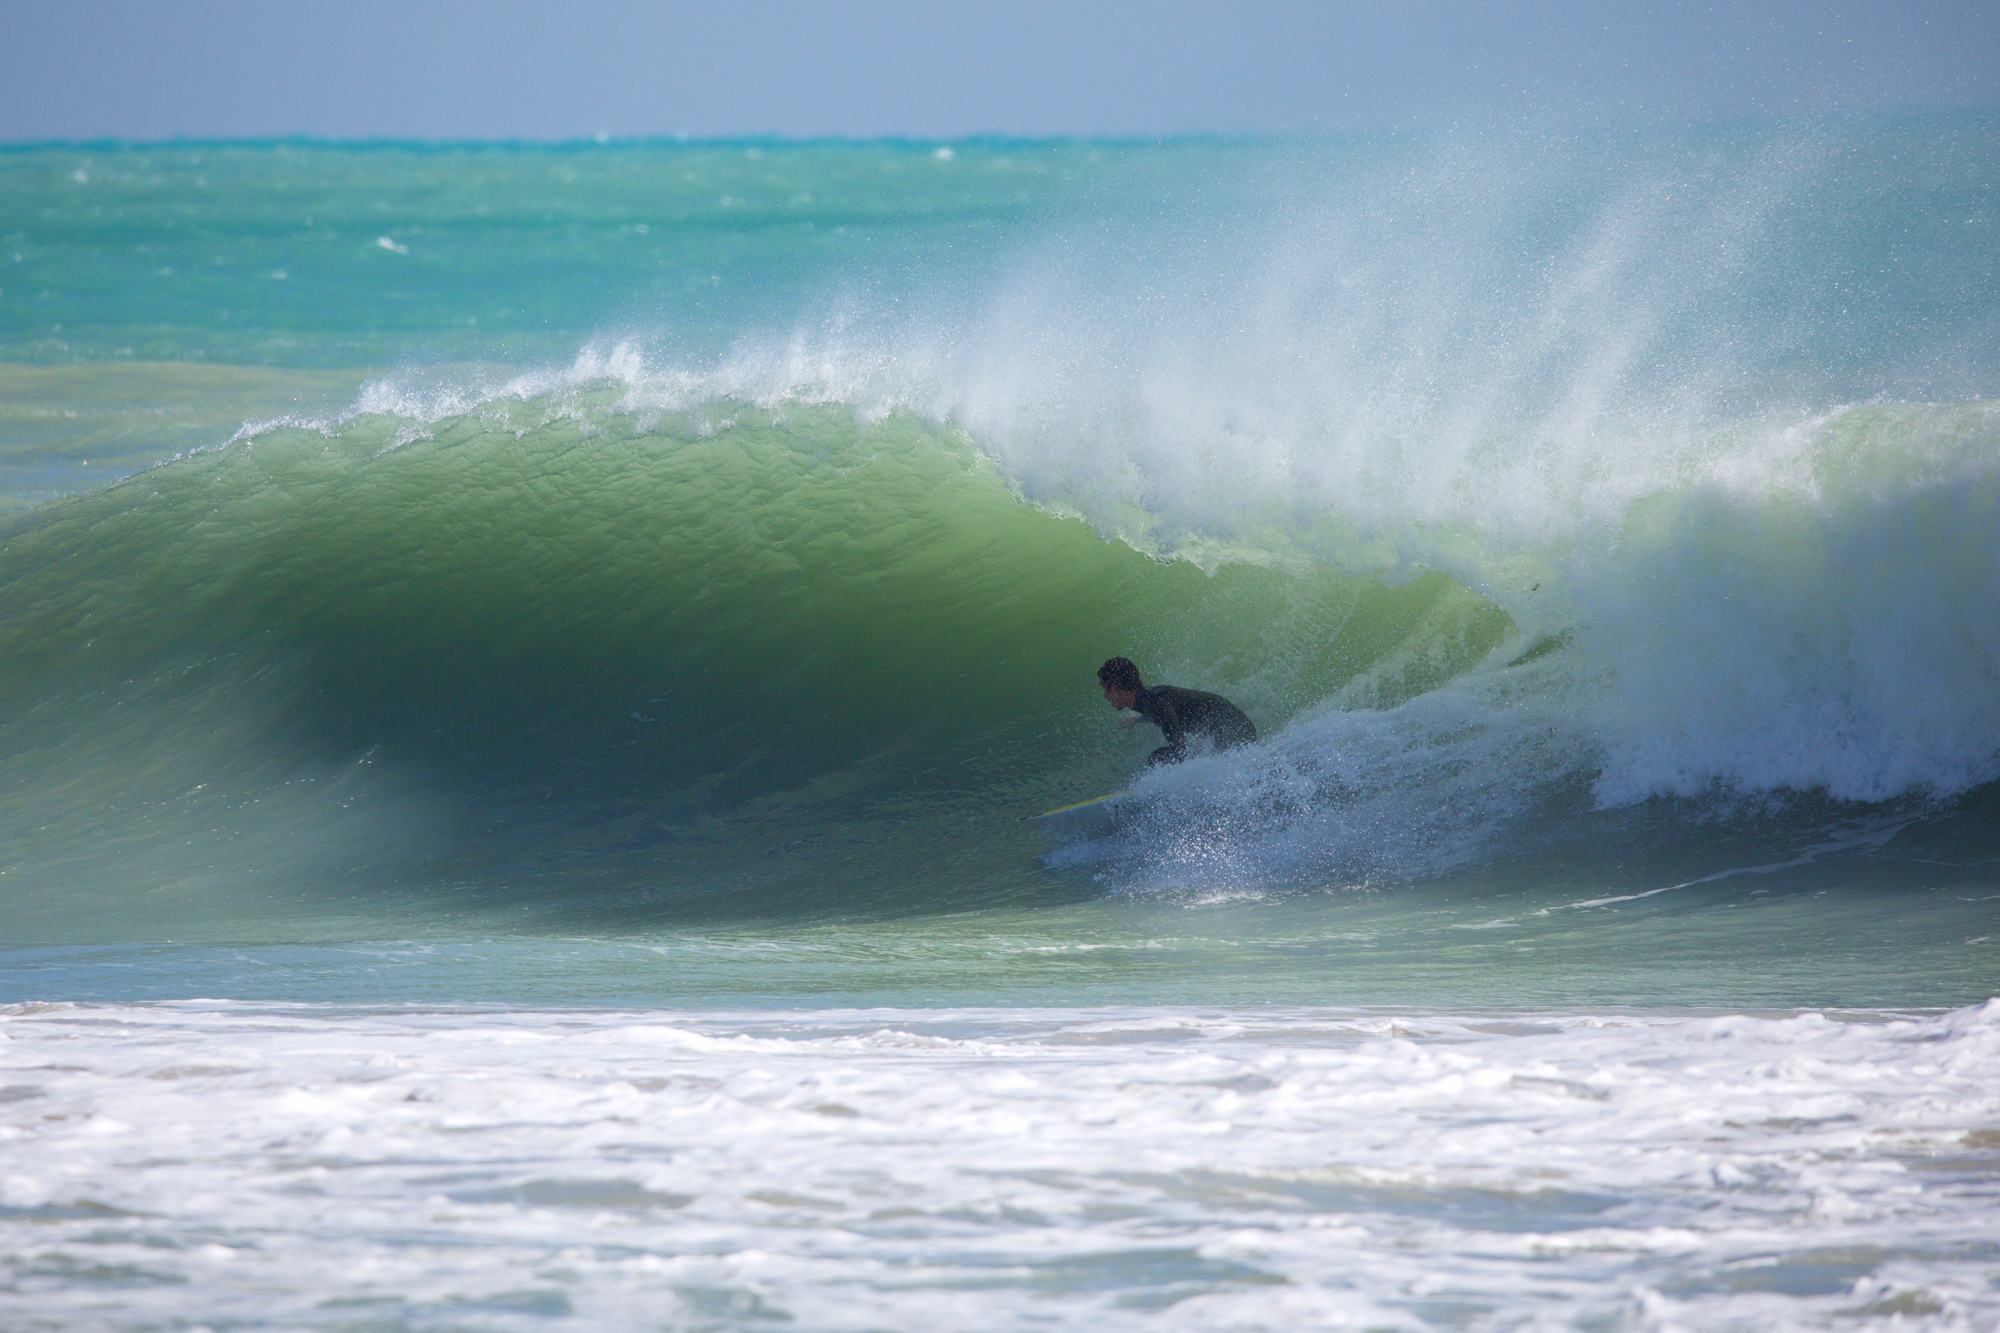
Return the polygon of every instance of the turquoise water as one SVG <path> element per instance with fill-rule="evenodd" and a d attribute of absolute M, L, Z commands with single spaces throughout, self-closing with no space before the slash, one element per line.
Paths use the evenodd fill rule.
<path fill-rule="evenodd" d="M 340 1271 L 362 1271 L 382 1327 L 688 1327 L 1117 1326 L 1170 1307 L 1191 1327 L 1976 1327 L 1996 1310 L 1979 1200 L 1990 1196 L 2000 898 L 2000 124 L 1949 117 L 1558 139 L 521 145 L 191 144 L 0 150 L 0 998 L 1 1222 L 21 1316 L 48 1324 L 352 1327 Z M 1118 731 L 1091 674 L 1111 654 L 1243 705 L 1261 744 L 1149 774 L 1150 730 Z M 1138 813 L 1105 837 L 1048 841 L 1020 817 L 1136 783 Z M 326 1265 L 297 1258 L 316 1224 L 286 1211 L 292 1188 L 324 1191 Z M 241 1206 L 186 1184 L 210 1161 Z M 580 1248 L 563 1217 L 627 1237 Z"/>

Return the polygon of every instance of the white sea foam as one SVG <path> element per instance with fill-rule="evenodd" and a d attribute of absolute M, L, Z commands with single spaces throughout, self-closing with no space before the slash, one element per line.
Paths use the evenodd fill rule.
<path fill-rule="evenodd" d="M 355 1317 L 471 1328 L 795 1327 L 1153 1328 L 1164 1308 L 1184 1328 L 1824 1328 L 1975 1329 L 2000 1319 L 1988 1273 L 2000 1254 L 1990 1223 L 2000 1090 L 2000 1003 L 1933 1016 L 1434 1016 L 1271 1010 L 989 1010 L 708 1013 L 344 1011 L 199 1002 L 153 1006 L 15 1006 L 0 1021 L 0 1228 L 11 1278 L 0 1299 L 13 1327 L 348 1326 Z"/>

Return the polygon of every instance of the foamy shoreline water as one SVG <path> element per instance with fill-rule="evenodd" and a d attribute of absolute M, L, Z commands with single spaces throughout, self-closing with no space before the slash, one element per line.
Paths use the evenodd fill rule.
<path fill-rule="evenodd" d="M 734 1012 L 365 1009 L 196 1002 L 155 1005 L 14 1005 L 0 1014 L 0 1226 L 9 1276 L 0 1296 L 8 1327 L 557 1328 L 915 1328 L 1156 1327 L 1164 1310 L 1177 1328 L 1982 1328 L 2000 1315 L 1989 1274 L 2000 1252 L 1992 1205 L 2000 1175 L 2000 1002 L 1938 1014 L 1791 1013 L 1760 1016 L 1365 1014 L 1274 1008 Z"/>

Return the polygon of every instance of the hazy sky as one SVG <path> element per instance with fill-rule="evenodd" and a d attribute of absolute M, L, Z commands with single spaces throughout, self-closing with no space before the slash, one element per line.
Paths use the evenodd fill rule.
<path fill-rule="evenodd" d="M 459 2 L 435 0 L 10 0 L 0 26 L 0 140 L 280 136 L 556 139 L 608 134 L 960 137 L 971 133 L 1108 135 L 1246 131 L 1329 132 L 1399 126 L 1684 122 L 1878 109 L 2000 106 L 2000 3 L 1490 3 L 1461 0 L 1377 0 L 1373 3 L 1214 3 L 1209 0 L 1012 0 L 1004 4 L 750 0 L 696 4 L 609 0 Z"/>

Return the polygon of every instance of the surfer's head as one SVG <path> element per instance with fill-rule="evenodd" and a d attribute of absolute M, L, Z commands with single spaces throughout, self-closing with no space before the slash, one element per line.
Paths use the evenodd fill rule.
<path fill-rule="evenodd" d="M 1107 701 L 1117 708 L 1126 709 L 1134 706 L 1137 692 L 1143 688 L 1141 677 L 1135 664 L 1125 657 L 1114 657 L 1106 661 L 1098 670 L 1097 675 Z"/>

